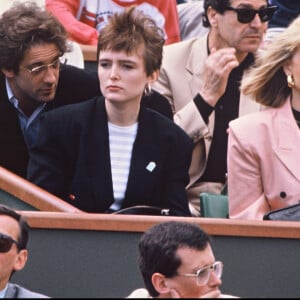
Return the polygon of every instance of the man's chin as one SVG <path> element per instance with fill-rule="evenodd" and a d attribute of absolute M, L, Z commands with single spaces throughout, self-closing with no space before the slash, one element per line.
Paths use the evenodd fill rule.
<path fill-rule="evenodd" d="M 53 100 L 55 96 L 55 93 L 51 93 L 49 94 L 45 94 L 41 95 L 40 100 L 41 98 L 41 102 L 49 102 Z"/>
<path fill-rule="evenodd" d="M 258 43 L 258 39 L 257 41 L 254 42 L 254 41 L 251 43 L 247 43 L 243 48 L 242 46 L 242 51 L 244 52 L 253 53 L 257 52 L 258 48 L 259 49 L 261 42 L 261 41 L 260 39 Z"/>

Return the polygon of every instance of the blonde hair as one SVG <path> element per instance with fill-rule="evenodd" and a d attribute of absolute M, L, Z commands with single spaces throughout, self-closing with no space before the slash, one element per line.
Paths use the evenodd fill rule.
<path fill-rule="evenodd" d="M 281 106 L 291 94 L 291 90 L 288 86 L 287 81 L 287 77 L 283 69 L 284 64 L 293 57 L 296 50 L 300 48 L 300 15 L 281 33 L 268 45 L 266 49 L 260 51 L 257 55 L 255 64 L 244 77 L 241 83 L 241 92 L 246 95 L 250 95 L 255 101 L 266 106 L 277 107 Z"/>

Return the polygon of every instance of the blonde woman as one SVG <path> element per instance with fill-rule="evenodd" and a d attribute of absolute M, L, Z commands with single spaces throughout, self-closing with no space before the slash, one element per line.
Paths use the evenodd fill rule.
<path fill-rule="evenodd" d="M 257 102 L 265 106 L 265 110 L 242 117 L 230 122 L 229 127 L 228 154 L 228 177 L 229 211 L 230 218 L 239 219 L 262 219 L 264 214 L 269 211 L 298 203 L 300 199 L 300 95 L 300 17 L 298 17 L 285 31 L 276 37 L 267 49 L 263 50 L 257 60 L 256 67 L 252 68 L 247 77 L 243 79 L 241 86 L 242 93 L 252 96 Z"/>

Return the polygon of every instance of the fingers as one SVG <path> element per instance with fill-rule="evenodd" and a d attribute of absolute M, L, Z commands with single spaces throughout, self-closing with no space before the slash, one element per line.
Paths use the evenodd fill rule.
<path fill-rule="evenodd" d="M 236 52 L 235 48 L 225 48 L 217 50 L 213 48 L 204 65 L 203 80 L 203 85 L 200 91 L 200 94 L 205 101 L 211 106 L 215 106 L 217 102 L 220 98 L 225 92 L 230 72 L 239 65 L 239 63 L 236 57 Z"/>

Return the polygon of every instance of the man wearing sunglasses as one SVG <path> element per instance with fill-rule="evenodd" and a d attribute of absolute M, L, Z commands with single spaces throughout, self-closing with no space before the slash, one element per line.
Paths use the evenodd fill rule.
<path fill-rule="evenodd" d="M 254 56 L 261 43 L 269 21 L 272 17 L 276 8 L 268 4 L 267 0 L 204 0 L 203 26 L 209 27 L 209 31 L 206 35 L 170 45 L 165 46 L 162 66 L 159 78 L 153 87 L 169 100 L 173 110 L 175 122 L 185 130 L 194 142 L 193 158 L 190 169 L 190 181 L 187 187 L 187 191 L 192 215 L 201 216 L 199 196 L 201 192 L 220 193 L 226 181 L 227 165 L 226 157 L 227 151 L 227 130 L 229 121 L 236 118 L 240 115 L 246 114 L 260 109 L 260 106 L 249 98 L 240 94 L 239 85 L 244 73 L 254 61 Z"/>
<path fill-rule="evenodd" d="M 144 233 L 140 239 L 138 246 L 139 254 L 139 267 L 147 290 L 143 289 L 137 289 L 130 294 L 127 298 L 215 298 L 231 298 L 235 296 L 221 294 L 220 287 L 222 283 L 221 279 L 223 268 L 223 262 L 215 260 L 211 245 L 210 238 L 198 225 L 186 222 L 169 221 L 154 225 Z"/>
<path fill-rule="evenodd" d="M 10 282 L 11 277 L 14 272 L 22 270 L 24 268 L 28 258 L 27 241 L 28 243 L 28 225 L 21 215 L 8 207 L 0 204 L 0 298 L 49 298 L 48 296 L 28 290 L 21 286 Z"/>

